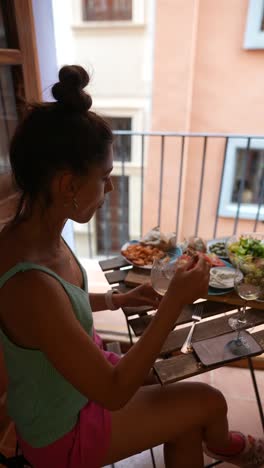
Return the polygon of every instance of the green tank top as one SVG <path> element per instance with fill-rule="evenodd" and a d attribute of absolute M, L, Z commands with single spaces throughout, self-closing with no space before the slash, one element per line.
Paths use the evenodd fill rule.
<path fill-rule="evenodd" d="M 23 439 L 34 447 L 43 447 L 55 441 L 71 430 L 77 421 L 79 412 L 87 402 L 87 398 L 71 385 L 52 365 L 41 351 L 30 349 L 15 345 L 1 329 L 0 334 L 9 381 L 7 395 L 8 412 Z M 22 272 L 33 269 L 45 272 L 58 280 L 69 297 L 76 317 L 89 335 L 93 337 L 93 321 L 91 307 L 89 301 L 87 285 L 87 276 L 85 271 L 79 263 L 83 276 L 84 290 L 66 281 L 51 270 L 43 266 L 32 263 L 24 262 L 16 265 L 0 277 L 0 288 L 13 276 L 18 272 Z"/>

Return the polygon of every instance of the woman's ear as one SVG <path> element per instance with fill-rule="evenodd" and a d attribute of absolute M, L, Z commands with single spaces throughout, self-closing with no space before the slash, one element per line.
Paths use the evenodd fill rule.
<path fill-rule="evenodd" d="M 71 202 L 75 195 L 78 188 L 77 185 L 76 175 L 75 177 L 70 171 L 62 171 L 64 172 L 60 172 L 53 178 L 52 185 L 52 189 L 55 196 L 60 199 L 65 203 Z"/>

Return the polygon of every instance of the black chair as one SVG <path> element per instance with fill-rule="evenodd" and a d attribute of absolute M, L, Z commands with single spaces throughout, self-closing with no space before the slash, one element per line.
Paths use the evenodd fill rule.
<path fill-rule="evenodd" d="M 120 343 L 118 342 L 110 342 L 112 343 L 107 343 L 106 348 L 109 351 L 115 352 L 115 353 L 120 355 L 120 357 L 122 353 L 121 350 Z M 154 453 L 152 448 L 150 448 L 150 454 L 153 468 L 156 468 L 155 457 L 154 458 Z M 114 467 L 115 465 L 113 464 L 110 466 Z"/>
<path fill-rule="evenodd" d="M 8 468 L 34 468 L 30 464 L 24 457 L 20 452 L 18 444 L 16 446 L 16 451 L 15 455 L 11 457 L 7 457 L 0 453 L 0 464 Z"/>

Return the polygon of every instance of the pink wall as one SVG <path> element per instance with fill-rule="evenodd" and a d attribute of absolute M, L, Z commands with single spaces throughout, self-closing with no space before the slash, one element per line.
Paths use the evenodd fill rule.
<path fill-rule="evenodd" d="M 249 134 L 264 134 L 264 51 L 243 51 L 243 46 L 248 0 L 223 0 L 219 1 L 205 0 L 164 0 L 157 3 L 154 72 L 152 130 L 186 132 L 219 132 Z M 183 188 L 183 195 L 180 213 L 181 226 L 180 238 L 193 234 L 195 224 L 203 144 L 200 138 L 192 141 L 186 140 Z M 219 186 L 224 147 L 223 140 L 208 141 L 207 155 L 200 224 L 200 234 L 206 237 L 212 237 L 217 201 L 217 191 Z M 180 153 L 180 140 L 174 138 L 166 141 L 165 154 L 162 229 L 167 230 L 174 229 L 177 200 L 177 190 Z M 158 199 L 160 152 L 159 142 L 149 143 L 144 212 L 144 230 L 156 224 Z M 232 234 L 233 220 L 221 219 L 219 223 L 218 235 Z M 254 225 L 252 221 L 240 221 L 239 231 L 252 230 Z M 263 230 L 263 224 L 259 223 L 258 230 Z"/>

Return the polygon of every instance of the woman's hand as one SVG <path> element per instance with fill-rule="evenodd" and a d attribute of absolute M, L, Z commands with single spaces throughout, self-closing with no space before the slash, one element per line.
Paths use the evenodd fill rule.
<path fill-rule="evenodd" d="M 126 293 L 118 295 L 113 295 L 112 298 L 117 305 L 119 301 L 119 307 L 130 307 L 145 306 L 149 305 L 154 308 L 158 308 L 160 301 L 163 298 L 151 287 L 150 283 L 146 283 L 141 285 Z"/>
<path fill-rule="evenodd" d="M 174 277 L 171 281 L 167 292 L 164 297 L 172 303 L 182 306 L 193 303 L 196 300 L 207 294 L 210 274 L 210 265 L 200 256 L 197 262 L 194 266 L 188 264 L 184 266 L 178 266 L 176 264 Z"/>

